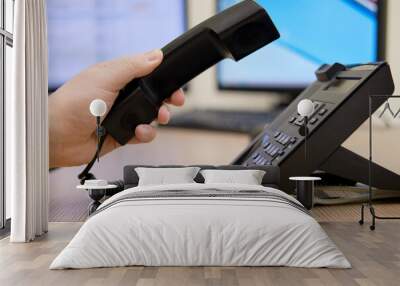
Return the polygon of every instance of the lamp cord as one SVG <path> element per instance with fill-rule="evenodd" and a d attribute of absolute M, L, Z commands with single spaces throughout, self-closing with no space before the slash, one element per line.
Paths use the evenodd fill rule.
<path fill-rule="evenodd" d="M 99 136 L 98 146 L 95 154 L 91 161 L 88 164 L 85 168 L 78 176 L 81 185 L 84 185 L 86 180 L 95 179 L 95 177 L 90 171 L 96 161 L 99 157 L 106 138 L 107 137 L 107 133 L 105 133 L 101 136 Z"/>
<path fill-rule="evenodd" d="M 307 166 L 308 164 L 308 154 L 307 152 L 308 146 L 307 142 L 308 138 L 308 116 L 305 116 L 304 123 L 305 140 L 305 162 Z"/>

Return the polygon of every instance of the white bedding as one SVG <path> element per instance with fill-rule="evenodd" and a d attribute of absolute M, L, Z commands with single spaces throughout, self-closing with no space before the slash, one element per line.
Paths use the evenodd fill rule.
<path fill-rule="evenodd" d="M 287 194 L 275 189 L 251 185 L 211 184 L 182 184 L 178 185 L 152 186 L 136 187 L 117 194 L 100 205 L 100 212 L 88 219 L 70 243 L 52 263 L 49 269 L 110 267 L 141 265 L 148 266 L 276 266 L 350 268 L 350 264 L 316 221 L 306 213 L 288 204 L 256 198 L 213 198 L 207 197 L 157 198 L 134 200 L 125 200 L 115 203 L 124 196 L 137 192 L 152 191 L 217 189 L 219 191 L 260 190 L 281 196 L 294 202 L 298 202 Z"/>

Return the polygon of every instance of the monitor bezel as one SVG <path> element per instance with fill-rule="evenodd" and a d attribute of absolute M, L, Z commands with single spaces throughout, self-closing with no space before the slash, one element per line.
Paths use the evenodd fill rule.
<path fill-rule="evenodd" d="M 284 93 L 292 95 L 299 95 L 302 91 L 308 87 L 308 85 L 294 85 L 290 87 L 288 86 L 283 87 L 278 85 L 252 86 L 244 85 L 240 86 L 234 85 L 225 85 L 221 83 L 220 78 L 220 64 L 218 64 L 215 70 L 216 81 L 218 90 L 223 91 L 245 91 L 258 93 L 273 92 L 280 93 Z M 378 18 L 377 41 L 378 39 L 377 56 L 376 54 L 377 61 L 384 61 L 386 54 L 386 37 L 387 15 L 387 5 L 386 0 L 377 0 L 378 15 L 377 20 Z M 217 0 L 215 7 L 217 13 L 220 9 L 220 0 Z"/>
<path fill-rule="evenodd" d="M 183 13 L 184 13 L 183 17 L 183 21 L 184 31 L 188 30 L 189 26 L 189 15 L 188 0 L 181 0 L 183 3 Z M 59 89 L 60 87 L 66 83 L 66 81 L 64 84 L 53 86 L 48 85 L 48 92 L 51 93 L 52 93 Z M 186 89 L 189 87 L 185 86 L 185 90 Z"/>

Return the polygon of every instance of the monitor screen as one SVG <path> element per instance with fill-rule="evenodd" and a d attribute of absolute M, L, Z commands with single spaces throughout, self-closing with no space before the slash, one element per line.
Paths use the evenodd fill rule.
<path fill-rule="evenodd" d="M 378 17 L 378 0 L 331 0 L 327 1 L 315 0 L 259 0 L 258 3 L 266 9 L 280 32 L 281 38 L 237 63 L 227 59 L 218 66 L 218 82 L 221 89 L 292 90 L 303 89 L 316 79 L 314 73 L 323 63 L 331 64 L 335 62 L 350 64 L 378 61 Z M 218 0 L 218 9 L 222 10 L 240 1 L 236 0 Z"/>
<path fill-rule="evenodd" d="M 48 32 L 49 62 L 49 89 L 54 90 L 78 73 L 92 64 L 122 56 L 140 53 L 162 47 L 186 30 L 186 9 L 185 0 L 61 0 L 47 0 Z"/>

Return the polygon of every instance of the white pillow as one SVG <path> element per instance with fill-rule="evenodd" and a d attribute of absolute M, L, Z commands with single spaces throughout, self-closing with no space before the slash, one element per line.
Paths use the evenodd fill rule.
<path fill-rule="evenodd" d="M 204 178 L 206 184 L 213 183 L 239 184 L 256 185 L 261 185 L 264 176 L 266 172 L 261 170 L 215 170 L 209 169 L 211 170 L 203 170 L 200 172 Z"/>
<path fill-rule="evenodd" d="M 151 168 L 139 167 L 135 169 L 139 177 L 139 181 L 138 185 L 141 186 L 155 185 L 176 184 L 195 183 L 194 179 L 198 173 L 200 169 L 199 167 L 193 167 L 171 168 Z"/>

